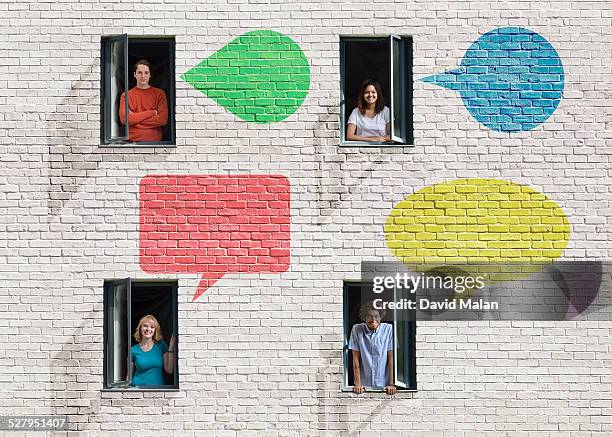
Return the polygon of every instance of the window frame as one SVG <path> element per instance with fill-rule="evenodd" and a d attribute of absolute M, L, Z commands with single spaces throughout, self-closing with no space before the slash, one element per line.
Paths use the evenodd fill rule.
<path fill-rule="evenodd" d="M 100 78 L 101 84 L 100 107 L 101 124 L 100 131 L 100 147 L 176 147 L 176 41 L 174 36 L 132 35 L 126 33 L 120 34 L 102 35 L 101 40 Z M 162 42 L 168 44 L 168 59 L 170 74 L 168 82 L 170 87 L 167 91 L 168 113 L 168 124 L 170 132 L 170 139 L 157 142 L 129 142 L 129 125 L 125 125 L 125 135 L 120 138 L 109 138 L 110 122 L 107 111 L 110 106 L 111 95 L 108 91 L 112 78 L 111 59 L 109 47 L 110 43 L 117 41 L 122 38 L 125 44 L 124 57 L 124 78 L 126 99 L 128 98 L 131 67 L 129 63 L 129 48 L 130 40 L 150 42 Z M 126 121 L 129 113 L 129 109 L 126 104 Z"/>
<path fill-rule="evenodd" d="M 178 360 L 179 352 L 178 329 L 178 281 L 138 280 L 129 278 L 106 280 L 104 284 L 103 309 L 103 341 L 104 345 L 103 368 L 103 386 L 102 391 L 179 391 L 179 375 Z M 175 334 L 174 373 L 173 371 L 174 384 L 157 386 L 137 387 L 130 386 L 132 377 L 131 354 L 131 348 L 132 334 L 131 330 L 132 318 L 131 291 L 133 283 L 139 286 L 166 286 L 171 288 L 173 312 L 172 316 Z M 111 304 L 111 297 L 115 286 L 126 284 L 127 290 L 127 302 L 126 306 L 127 316 L 127 378 L 120 382 L 108 381 L 113 374 L 111 367 L 114 362 L 114 352 L 115 338 L 112 334 L 112 326 L 110 326 Z"/>
<path fill-rule="evenodd" d="M 416 350 L 416 321 L 398 321 L 396 315 L 396 310 L 393 310 L 394 315 L 393 320 L 393 341 L 394 347 L 393 351 L 394 363 L 394 382 L 398 391 L 407 392 L 412 392 L 417 391 Z M 354 385 L 349 385 L 349 356 L 350 350 L 348 346 L 352 327 L 347 325 L 350 323 L 349 310 L 349 288 L 355 288 L 360 290 L 364 283 L 359 281 L 344 281 L 343 286 L 343 381 L 341 389 L 344 392 L 353 392 Z M 397 324 L 403 323 L 403 327 L 408 336 L 404 343 L 404 347 L 399 348 L 402 352 L 402 357 L 406 367 L 404 370 L 407 374 L 408 382 L 402 381 L 398 381 L 398 347 L 399 344 Z M 383 392 L 383 390 L 370 387 L 366 387 L 366 392 Z M 398 299 L 396 292 L 394 289 L 394 296 Z"/>
<path fill-rule="evenodd" d="M 412 36 L 392 34 L 384 35 L 354 35 L 340 36 L 340 146 L 349 147 L 395 147 L 414 146 L 413 119 L 413 80 L 412 65 L 413 61 L 412 50 L 413 41 Z M 390 125 L 391 142 L 371 142 L 346 140 L 346 134 L 347 128 L 345 88 L 346 84 L 346 42 L 372 41 L 374 40 L 387 40 L 389 44 L 389 57 L 390 91 L 389 95 Z M 400 106 L 403 114 L 402 119 L 401 130 L 405 137 L 405 139 L 395 135 L 394 128 L 395 110 L 393 102 L 399 96 L 394 96 L 393 87 L 393 41 L 399 41 L 400 45 L 400 93 L 399 99 L 401 100 Z"/>
<path fill-rule="evenodd" d="M 107 281 L 104 285 L 104 380 L 105 388 L 124 388 L 129 385 L 130 379 L 130 349 L 129 345 L 131 336 L 129 331 L 131 306 L 131 278 L 127 278 L 119 280 Z M 117 383 L 109 379 L 114 376 L 114 370 L 111 370 L 115 360 L 114 348 L 116 336 L 112 332 L 114 326 L 111 326 L 112 317 L 115 313 L 115 307 L 111 303 L 114 299 L 114 292 L 117 286 L 126 286 L 126 313 L 127 337 L 126 341 L 128 346 L 127 349 L 126 363 L 127 369 L 126 379 Z"/>
<path fill-rule="evenodd" d="M 111 53 L 113 44 L 119 42 L 124 43 L 123 56 L 124 66 L 128 65 L 128 47 L 129 41 L 127 33 L 119 35 L 113 35 L 102 38 L 101 57 L 101 135 L 102 143 L 107 144 L 124 143 L 128 141 L 129 135 L 129 126 L 125 124 L 125 135 L 112 138 L 111 129 L 112 118 L 108 113 L 110 108 L 112 111 L 112 93 L 110 92 L 112 80 L 112 74 L 108 72 L 112 70 L 112 55 Z M 129 83 L 128 68 L 124 67 L 124 83 Z M 126 105 L 125 112 L 127 118 L 129 109 Z M 129 90 L 125 90 L 126 98 Z"/>

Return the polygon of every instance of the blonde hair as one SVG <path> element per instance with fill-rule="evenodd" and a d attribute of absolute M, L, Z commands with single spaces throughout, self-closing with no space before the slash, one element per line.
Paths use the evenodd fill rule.
<path fill-rule="evenodd" d="M 153 322 L 154 327 L 155 331 L 153 338 L 154 342 L 160 342 L 162 339 L 161 328 L 159 323 L 156 318 L 152 315 L 146 315 L 141 318 L 134 334 L 134 336 L 137 342 L 140 343 L 142 339 L 141 332 L 141 327 L 146 320 Z"/>

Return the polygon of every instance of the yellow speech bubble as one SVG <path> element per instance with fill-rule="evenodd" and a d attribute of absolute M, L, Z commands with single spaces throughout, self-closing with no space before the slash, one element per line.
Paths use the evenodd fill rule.
<path fill-rule="evenodd" d="M 511 263 L 548 264 L 561 256 L 569 241 L 570 235 L 570 226 L 568 218 L 560 206 L 545 195 L 527 186 L 508 181 L 492 179 L 468 178 L 431 185 L 411 194 L 394 206 L 388 217 L 384 228 L 386 244 L 397 259 L 410 266 L 424 266 L 458 264 L 504 264 Z"/>

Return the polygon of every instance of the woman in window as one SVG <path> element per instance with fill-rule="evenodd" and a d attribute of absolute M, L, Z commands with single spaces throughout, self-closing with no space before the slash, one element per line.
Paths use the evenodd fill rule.
<path fill-rule="evenodd" d="M 372 79 L 367 79 L 361 85 L 358 96 L 358 106 L 352 112 L 348 120 L 347 135 L 347 140 L 352 141 L 383 142 L 390 141 L 390 112 L 388 107 L 384 105 L 384 100 L 380 84 Z"/>
<path fill-rule="evenodd" d="M 151 315 L 147 315 L 142 317 L 134 334 L 135 339 L 138 343 L 131 348 L 132 360 L 132 370 L 133 376 L 131 385 L 136 386 L 152 386 L 165 385 L 162 368 L 168 373 L 172 374 L 174 370 L 174 361 L 175 341 L 174 336 L 171 337 L 169 346 L 162 340 L 161 329 L 159 324 L 155 317 Z"/>

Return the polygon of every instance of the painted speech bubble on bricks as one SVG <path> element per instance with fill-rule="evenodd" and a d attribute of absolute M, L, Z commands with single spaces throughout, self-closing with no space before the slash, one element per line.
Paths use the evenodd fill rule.
<path fill-rule="evenodd" d="M 308 93 L 310 85 L 310 70 L 308 60 L 299 45 L 286 35 L 270 30 L 255 30 L 241 35 L 182 75 L 182 79 L 244 121 L 262 124 L 282 121 L 295 112 L 302 104 Z"/>
<path fill-rule="evenodd" d="M 481 178 L 468 178 L 443 182 L 420 189 L 397 203 L 389 214 L 384 228 L 386 243 L 396 258 L 410 268 L 419 271 L 429 271 L 432 267 L 460 265 L 464 268 L 471 265 L 483 272 L 483 265 L 489 265 L 487 280 L 496 281 L 520 278 L 519 271 L 527 275 L 541 270 L 542 266 L 553 262 L 562 255 L 570 239 L 570 222 L 563 209 L 553 200 L 533 188 L 510 181 Z M 525 265 L 523 269 L 506 269 L 502 266 L 513 264 Z"/>
<path fill-rule="evenodd" d="M 464 55 L 458 68 L 423 78 L 421 80 L 458 92 L 465 107 L 476 120 L 492 130 L 507 132 L 531 130 L 543 123 L 553 114 L 562 99 L 564 86 L 564 70 L 560 57 L 552 45 L 541 35 L 528 29 L 517 27 L 501 27 L 486 33 L 473 43 Z"/>
<path fill-rule="evenodd" d="M 202 273 L 202 278 L 193 299 L 197 298 L 227 273 L 278 273 L 287 271 L 290 264 L 290 183 L 286 177 L 279 175 L 148 175 L 140 181 L 140 263 L 142 270 L 148 273 Z"/>
<path fill-rule="evenodd" d="M 407 196 L 394 206 L 388 217 L 384 228 L 386 243 L 397 259 L 407 264 L 492 263 L 530 262 L 535 263 L 550 263 L 561 256 L 570 239 L 570 223 L 562 208 L 544 194 L 528 186 L 509 181 L 483 178 L 467 178 L 443 182 L 425 187 Z"/>

